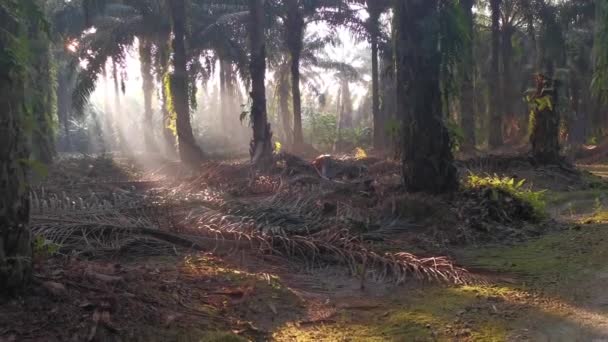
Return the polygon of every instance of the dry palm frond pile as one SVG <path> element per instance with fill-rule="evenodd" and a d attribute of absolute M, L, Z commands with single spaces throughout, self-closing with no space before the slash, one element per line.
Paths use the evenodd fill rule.
<path fill-rule="evenodd" d="M 471 279 L 465 270 L 455 266 L 446 258 L 419 258 L 407 253 L 377 253 L 364 241 L 362 233 L 352 229 L 354 225 L 364 226 L 363 233 L 369 229 L 370 222 L 376 220 L 377 215 L 353 204 L 352 197 L 369 197 L 369 186 L 358 180 L 347 182 L 322 179 L 322 185 L 308 185 L 309 192 L 302 192 L 301 186 L 275 187 L 274 183 L 267 189 L 273 191 L 272 195 L 238 198 L 229 193 L 235 184 L 247 188 L 242 181 L 247 180 L 248 187 L 253 185 L 248 169 L 244 165 L 212 164 L 199 175 L 147 184 L 147 188 L 134 188 L 129 184 L 109 187 L 102 182 L 93 184 L 85 190 L 81 187 L 70 188 L 64 185 L 61 193 L 38 190 L 32 193 L 34 232 L 46 240 L 58 245 L 61 252 L 90 257 L 103 257 L 120 255 L 139 256 L 173 254 L 186 250 L 216 251 L 220 253 L 242 252 L 264 255 L 270 254 L 304 262 L 312 266 L 331 264 L 344 265 L 355 275 L 400 283 L 409 278 L 461 283 Z M 286 178 L 284 171 L 283 175 L 269 176 L 273 179 Z M 348 200 L 341 201 L 340 194 Z"/>

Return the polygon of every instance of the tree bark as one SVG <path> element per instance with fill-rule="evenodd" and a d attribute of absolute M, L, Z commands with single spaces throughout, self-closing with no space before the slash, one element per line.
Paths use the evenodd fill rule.
<path fill-rule="evenodd" d="M 30 53 L 30 63 L 31 71 L 27 72 L 26 89 L 26 96 L 28 99 L 35 124 L 35 128 L 32 132 L 32 153 L 35 159 L 46 164 L 51 164 L 56 154 L 53 123 L 56 114 L 54 111 L 56 107 L 55 98 L 55 88 L 52 84 L 52 56 L 50 48 L 50 42 L 46 33 L 42 31 L 42 21 L 37 20 L 33 20 L 28 23 L 28 33 Z"/>
<path fill-rule="evenodd" d="M 570 104 L 572 113 L 569 117 L 568 128 L 568 142 L 573 145 L 580 145 L 585 143 L 586 119 L 585 114 L 585 110 L 581 110 L 581 93 L 582 83 L 577 70 L 570 70 L 570 96 L 571 100 Z"/>
<path fill-rule="evenodd" d="M 29 217 L 29 199 L 25 161 L 30 157 L 25 133 L 26 119 L 26 114 L 24 110 L 26 102 L 25 91 L 25 66 L 21 65 L 24 61 L 18 60 L 10 63 L 2 63 L 7 67 L 0 70 L 0 122 L 0 293 L 12 293 L 21 289 L 25 286 L 31 277 L 32 265 L 32 251 L 31 234 L 28 227 Z M 4 32 L 0 37 L 0 56 L 4 57 L 7 52 L 21 48 L 14 45 L 20 44 L 18 38 L 22 28 L 19 19 L 5 18 L 8 20 L 0 22 L 0 27 Z"/>
<path fill-rule="evenodd" d="M 398 110 L 402 118 L 403 150 L 402 160 L 404 184 L 408 190 L 417 192 L 442 193 L 452 191 L 458 188 L 457 172 L 454 166 L 449 133 L 443 122 L 442 101 L 440 82 L 440 67 L 442 58 L 439 49 L 439 25 L 429 25 L 438 14 L 438 0 L 405 0 L 394 2 L 394 14 L 393 35 L 395 50 L 397 85 L 396 93 Z"/>
<path fill-rule="evenodd" d="M 114 86 L 114 99 L 113 122 L 116 141 L 116 146 L 125 153 L 127 150 L 126 141 L 123 132 L 123 127 L 121 127 L 121 120 L 123 115 L 122 110 L 120 97 L 121 97 L 121 89 L 118 73 L 118 66 L 116 60 L 112 60 L 112 74 Z"/>
<path fill-rule="evenodd" d="M 71 110 L 72 106 L 71 99 L 71 89 L 68 75 L 64 66 L 58 67 L 57 80 L 57 111 L 59 123 L 64 132 L 65 138 L 64 145 L 64 149 L 67 153 L 72 151 L 72 145 L 69 121 L 71 117 Z"/>
<path fill-rule="evenodd" d="M 390 156 L 397 160 L 401 158 L 401 140 L 400 127 L 398 127 L 397 113 L 396 108 L 396 94 L 395 68 L 392 53 L 386 52 L 383 57 L 380 64 L 381 104 L 380 108 L 384 119 L 386 121 L 388 130 L 385 142 L 389 152 Z"/>
<path fill-rule="evenodd" d="M 469 43 L 465 48 L 463 52 L 462 80 L 461 87 L 461 124 L 464 134 L 463 150 L 468 151 L 472 150 L 476 147 L 475 126 L 475 107 L 474 102 L 475 98 L 474 83 L 474 53 L 473 49 L 474 45 L 474 19 L 472 11 L 474 0 L 461 0 L 460 3 L 464 13 L 466 22 L 466 30 L 469 37 Z"/>
<path fill-rule="evenodd" d="M 491 57 L 490 64 L 490 75 L 489 79 L 490 87 L 490 100 L 489 105 L 490 117 L 489 144 L 490 148 L 495 148 L 499 147 L 503 144 L 502 127 L 503 120 L 501 112 L 501 89 L 499 57 L 500 49 L 500 14 L 501 0 L 490 0 L 491 9 L 492 25 Z"/>
<path fill-rule="evenodd" d="M 227 68 L 231 67 L 229 62 L 220 57 L 219 65 L 220 67 L 219 73 L 220 83 L 220 125 L 223 132 L 228 132 L 229 128 L 227 115 L 228 116 L 230 111 L 229 106 L 229 96 L 227 82 Z"/>
<path fill-rule="evenodd" d="M 501 88 L 502 92 L 502 106 L 504 114 L 505 128 L 503 136 L 512 141 L 517 138 L 519 132 L 515 130 L 517 126 L 518 117 L 514 109 L 515 98 L 513 89 L 514 85 L 512 71 L 512 67 L 513 49 L 512 40 L 515 29 L 509 24 L 503 24 L 502 31 L 502 51 L 503 79 Z"/>
<path fill-rule="evenodd" d="M 278 75 L 279 79 L 278 90 L 278 99 L 279 103 L 280 119 L 282 126 L 284 138 L 285 147 L 289 149 L 293 146 L 293 132 L 291 126 L 290 114 L 289 107 L 289 78 L 290 74 L 287 70 L 287 68 L 281 68 Z"/>
<path fill-rule="evenodd" d="M 293 140 L 293 145 L 297 148 L 303 146 L 302 116 L 301 103 L 300 78 L 300 60 L 303 47 L 304 30 L 305 25 L 303 16 L 299 8 L 299 4 L 298 0 L 286 0 L 288 10 L 286 28 L 287 26 L 286 35 L 287 33 L 286 42 L 290 55 L 293 111 L 293 121 L 294 125 L 293 130 L 294 135 Z"/>
<path fill-rule="evenodd" d="M 378 151 L 384 150 L 385 146 L 385 121 L 380 110 L 380 97 L 379 74 L 379 45 L 378 47 L 380 32 L 379 21 L 381 13 L 381 9 L 378 5 L 377 1 L 368 1 L 367 2 L 368 11 L 370 16 L 369 23 L 370 38 L 372 58 L 372 104 L 373 126 L 373 140 L 374 148 Z"/>
<path fill-rule="evenodd" d="M 201 163 L 204 159 L 203 152 L 197 144 L 194 137 L 191 124 L 188 81 L 187 66 L 186 41 L 186 17 L 185 0 L 172 0 L 170 2 L 173 25 L 173 75 L 171 85 L 173 107 L 176 113 L 176 126 L 179 154 L 182 161 L 187 164 L 195 166 Z"/>
<path fill-rule="evenodd" d="M 250 148 L 251 162 L 258 170 L 266 170 L 272 166 L 272 153 L 273 153 L 271 128 L 267 118 L 265 86 L 266 60 L 266 56 L 264 19 L 264 0 L 249 0 L 250 19 L 249 26 L 249 35 L 251 52 L 250 69 L 252 87 L 251 94 L 252 99 L 251 118 L 253 129 L 253 137 Z"/>
<path fill-rule="evenodd" d="M 344 77 L 339 81 L 341 82 L 340 89 L 340 99 L 338 108 L 337 131 L 336 139 L 333 148 L 334 152 L 345 152 L 355 146 L 349 146 L 348 142 L 344 138 L 344 130 L 353 128 L 353 107 L 349 81 Z"/>
<path fill-rule="evenodd" d="M 158 80 L 161 86 L 161 99 L 162 103 L 161 107 L 162 123 L 162 133 L 163 139 L 165 156 L 174 157 L 177 155 L 176 144 L 176 138 L 171 128 L 172 115 L 173 107 L 171 97 L 171 76 L 169 72 L 170 56 L 170 47 L 169 38 L 167 35 L 166 39 L 159 42 L 157 47 L 159 56 L 158 76 Z"/>
<path fill-rule="evenodd" d="M 142 83 L 142 87 L 144 98 L 144 112 L 142 130 L 143 128 L 145 148 L 147 152 L 152 152 L 156 150 L 156 144 L 154 136 L 152 100 L 154 92 L 154 78 L 152 74 L 152 44 L 146 39 L 141 38 L 140 41 L 139 52 L 141 65 Z"/>

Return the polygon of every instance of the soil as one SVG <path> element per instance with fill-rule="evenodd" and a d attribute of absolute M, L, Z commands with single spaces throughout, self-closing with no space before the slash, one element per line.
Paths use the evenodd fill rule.
<path fill-rule="evenodd" d="M 508 230 L 535 232 L 469 241 L 449 231 L 470 229 L 462 225 L 462 202 L 457 198 L 432 198 L 420 195 L 404 196 L 398 188 L 398 166 L 386 161 L 361 161 L 375 181 L 371 189 L 356 180 L 354 187 L 319 193 L 318 186 L 305 181 L 289 185 L 289 195 L 278 195 L 289 181 L 282 171 L 253 179 L 242 161 L 208 163 L 195 173 L 168 162 L 143 163 L 128 159 L 80 159 L 61 160 L 33 190 L 35 196 L 32 223 L 34 230 L 50 241 L 38 240 L 34 281 L 18 298 L 3 299 L 0 308 L 0 341 L 449 341 L 587 341 L 608 339 L 608 297 L 605 290 L 608 273 L 608 198 L 602 177 L 608 166 L 592 164 L 579 173 L 550 168 L 536 168 L 527 164 L 464 169 L 526 179 L 532 188 L 545 190 L 548 216 L 542 223 L 513 220 L 502 222 L 500 230 L 484 233 L 488 236 Z M 409 251 L 424 256 L 445 254 L 473 275 L 466 284 L 411 280 L 398 284 L 366 269 L 293 257 L 250 244 L 208 243 L 211 239 L 194 238 L 202 229 L 217 230 L 227 225 L 250 232 L 262 226 L 269 230 L 288 228 L 301 233 L 312 228 L 342 226 L 365 241 L 365 247 L 382 252 Z M 121 227 L 132 226 L 158 228 L 177 241 L 143 233 L 113 234 Z M 67 228 L 80 231 L 68 240 L 60 238 Z M 321 187 L 336 186 L 324 182 Z M 197 241 L 189 246 L 183 241 Z"/>

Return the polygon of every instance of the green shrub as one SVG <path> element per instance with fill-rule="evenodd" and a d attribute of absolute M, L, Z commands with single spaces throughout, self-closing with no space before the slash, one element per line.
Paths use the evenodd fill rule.
<path fill-rule="evenodd" d="M 546 212 L 545 191 L 534 191 L 524 186 L 526 180 L 524 179 L 517 181 L 513 178 L 505 177 L 500 177 L 496 175 L 490 176 L 482 176 L 471 174 L 465 179 L 465 188 L 472 189 L 480 189 L 487 188 L 500 190 L 528 205 L 533 209 L 535 217 L 540 220 L 546 217 Z"/>
<path fill-rule="evenodd" d="M 56 254 L 59 250 L 59 246 L 56 244 L 47 240 L 41 236 L 35 236 L 33 243 L 33 253 L 36 258 L 44 259 L 52 256 Z"/>
<path fill-rule="evenodd" d="M 336 119 L 335 115 L 316 113 L 306 117 L 304 124 L 304 134 L 313 146 L 323 151 L 327 151 L 332 149 L 336 135 L 337 129 Z"/>
<path fill-rule="evenodd" d="M 447 127 L 450 137 L 452 144 L 452 150 L 455 152 L 460 151 L 464 143 L 465 139 L 465 134 L 463 128 L 457 123 L 453 120 L 450 119 L 447 123 L 446 127 Z"/>

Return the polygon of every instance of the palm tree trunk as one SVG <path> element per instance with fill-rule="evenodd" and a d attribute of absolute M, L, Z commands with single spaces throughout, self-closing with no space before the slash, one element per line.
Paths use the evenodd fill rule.
<path fill-rule="evenodd" d="M 289 107 L 289 74 L 287 68 L 282 68 L 279 70 L 280 74 L 278 75 L 279 79 L 278 90 L 277 92 L 279 104 L 280 118 L 281 123 L 285 140 L 284 143 L 287 150 L 293 146 L 293 134 L 291 126 L 290 114 Z"/>
<path fill-rule="evenodd" d="M 378 26 L 378 17 L 374 17 L 373 23 L 376 25 L 372 34 L 371 40 L 372 50 L 372 112 L 374 124 L 374 148 L 379 151 L 384 150 L 384 122 L 380 108 L 380 79 L 378 67 L 378 36 L 377 32 L 379 31 Z"/>
<path fill-rule="evenodd" d="M 470 40 L 468 46 L 466 46 L 463 52 L 463 59 L 461 93 L 461 123 L 464 133 L 464 139 L 463 150 L 468 151 L 474 149 L 476 144 L 475 129 L 475 107 L 474 102 L 475 98 L 474 85 L 474 54 L 473 50 L 474 44 L 473 40 L 474 30 L 474 19 L 472 9 L 474 0 L 461 0 L 460 2 L 466 21 L 466 30 Z"/>
<path fill-rule="evenodd" d="M 372 64 L 372 104 L 373 126 L 373 140 L 374 148 L 379 151 L 383 150 L 385 147 L 385 131 L 384 133 L 385 123 L 380 110 L 379 67 L 379 63 L 378 59 L 379 49 L 378 45 L 380 32 L 379 21 L 381 13 L 381 10 L 378 5 L 378 2 L 373 0 L 371 1 L 367 0 L 368 11 L 370 16 L 369 21 L 371 37 L 370 42 L 371 42 Z"/>
<path fill-rule="evenodd" d="M 199 165 L 204 159 L 203 152 L 197 144 L 193 134 L 190 117 L 190 106 L 189 99 L 187 65 L 186 44 L 185 40 L 186 34 L 186 17 L 185 0 L 172 0 L 170 2 L 173 25 L 173 66 L 174 68 L 171 86 L 173 101 L 173 106 L 176 113 L 176 127 L 178 142 L 179 154 L 182 162 L 192 165 Z"/>
<path fill-rule="evenodd" d="M 571 102 L 570 100 L 571 110 L 574 115 L 570 115 L 567 125 L 568 127 L 568 142 L 573 145 L 579 145 L 585 143 L 585 111 L 581 109 L 581 92 L 582 84 L 578 71 L 574 69 L 570 71 L 570 94 Z"/>
<path fill-rule="evenodd" d="M 409 191 L 422 191 L 432 193 L 441 193 L 454 190 L 458 187 L 457 172 L 454 166 L 449 133 L 443 122 L 442 103 L 440 80 L 441 55 L 439 49 L 439 28 L 429 29 L 428 23 L 438 16 L 438 0 L 405 0 L 394 2 L 393 35 L 395 50 L 397 85 L 396 93 L 398 110 L 402 118 L 403 150 L 402 160 L 404 184 Z"/>
<path fill-rule="evenodd" d="M 530 140 L 532 148 L 531 150 L 534 161 L 540 164 L 559 164 L 561 160 L 560 155 L 559 133 L 560 117 L 556 108 L 558 95 L 556 84 L 553 80 L 548 80 L 541 76 L 536 76 L 536 91 L 532 98 L 532 123 Z"/>
<path fill-rule="evenodd" d="M 490 83 L 490 98 L 489 107 L 490 115 L 489 146 L 492 148 L 500 147 L 503 143 L 502 133 L 501 96 L 502 92 L 501 89 L 499 60 L 500 46 L 500 14 L 501 0 L 490 0 L 492 23 L 491 60 L 489 83 Z"/>
<path fill-rule="evenodd" d="M 152 74 L 152 46 L 149 40 L 141 38 L 139 48 L 142 79 L 143 80 L 142 87 L 144 98 L 144 111 L 143 124 L 142 128 L 144 132 L 144 138 L 145 148 L 148 153 L 156 150 L 156 145 L 153 132 L 154 132 L 153 122 L 152 124 L 153 117 L 152 100 L 154 92 L 154 78 Z"/>
<path fill-rule="evenodd" d="M 250 69 L 252 88 L 251 95 L 252 99 L 251 118 L 253 129 L 253 138 L 251 144 L 250 151 L 252 164 L 259 170 L 265 170 L 272 166 L 272 136 L 270 124 L 268 123 L 267 116 L 265 86 L 266 60 L 264 19 L 264 0 L 249 0 L 250 19 L 249 28 L 249 35 L 251 51 Z"/>
<path fill-rule="evenodd" d="M 55 89 L 52 85 L 52 57 L 50 49 L 50 42 L 47 37 L 47 34 L 42 32 L 41 21 L 35 20 L 29 24 L 28 31 L 28 38 L 34 43 L 35 49 L 30 59 L 32 71 L 28 75 L 26 90 L 26 95 L 29 99 L 34 120 L 37 128 L 32 132 L 32 151 L 35 159 L 46 164 L 51 164 L 56 154 L 54 135 L 52 125 L 55 114 L 54 109 Z"/>
<path fill-rule="evenodd" d="M 68 152 L 72 151 L 71 135 L 69 125 L 69 121 L 71 117 L 71 109 L 72 105 L 70 96 L 71 92 L 69 80 L 65 67 L 59 67 L 57 75 L 57 111 L 59 123 L 64 132 L 65 137 L 64 146 L 64 150 Z"/>
<path fill-rule="evenodd" d="M 31 234 L 28 227 L 29 217 L 29 201 L 26 172 L 24 160 L 30 159 L 25 132 L 26 119 L 25 106 L 25 66 L 18 64 L 25 61 L 20 60 L 15 63 L 3 63 L 8 67 L 0 71 L 0 121 L 0 293 L 10 293 L 22 289 L 30 279 L 32 268 L 32 257 Z M 21 31 L 21 24 L 17 21 L 23 18 L 18 18 L 13 22 L 0 22 L 0 27 L 4 32 L 0 37 L 0 57 L 4 57 L 8 51 L 16 51 L 24 47 L 14 46 L 20 42 L 18 38 Z"/>
<path fill-rule="evenodd" d="M 114 85 L 114 99 L 113 122 L 113 129 L 116 134 L 116 145 L 121 151 L 126 152 L 128 151 L 127 142 L 124 134 L 122 125 L 123 121 L 123 113 L 121 105 L 121 87 L 118 74 L 118 68 L 117 61 L 113 59 L 112 64 L 112 74 Z"/>
<path fill-rule="evenodd" d="M 390 156 L 396 159 L 400 159 L 401 143 L 401 134 L 398 133 L 399 129 L 396 124 L 397 115 L 396 114 L 396 99 L 395 95 L 396 91 L 395 72 L 394 62 L 392 57 L 388 57 L 392 55 L 388 53 L 382 58 L 380 65 L 381 103 L 380 108 L 384 119 L 387 123 L 387 137 L 385 142 Z"/>
<path fill-rule="evenodd" d="M 166 38 L 162 40 L 157 44 L 158 62 L 158 80 L 161 86 L 161 99 L 162 103 L 161 107 L 162 123 L 162 132 L 165 156 L 173 157 L 177 155 L 176 144 L 176 138 L 172 129 L 171 130 L 172 120 L 172 116 L 173 106 L 171 98 L 171 76 L 169 72 L 170 56 L 170 46 L 168 34 Z"/>
<path fill-rule="evenodd" d="M 112 151 L 116 146 L 115 141 L 115 134 L 113 122 L 114 120 L 110 102 L 110 80 L 108 75 L 107 64 L 105 64 L 102 70 L 102 74 L 104 87 L 103 98 L 104 96 L 104 120 L 103 124 L 104 130 L 104 151 Z"/>
<path fill-rule="evenodd" d="M 223 132 L 228 132 L 229 128 L 227 115 L 228 117 L 230 110 L 229 106 L 230 96 L 228 92 L 227 77 L 228 72 L 227 68 L 231 67 L 230 62 L 226 61 L 221 56 L 219 64 L 220 68 L 219 72 L 220 80 L 220 119 L 220 126 Z"/>
<path fill-rule="evenodd" d="M 503 136 L 511 140 L 517 138 L 518 131 L 512 131 L 516 125 L 518 118 L 514 109 L 515 98 L 513 89 L 514 85 L 513 82 L 512 67 L 513 49 L 512 40 L 515 29 L 508 24 L 503 24 L 502 31 L 502 58 L 503 72 L 502 93 L 504 119 L 506 123 L 505 131 Z"/>
<path fill-rule="evenodd" d="M 287 35 L 286 40 L 288 49 L 290 54 L 292 91 L 294 120 L 294 133 L 293 144 L 296 148 L 303 145 L 302 116 L 301 103 L 300 80 L 300 59 L 303 46 L 304 30 L 305 26 L 304 19 L 299 8 L 298 0 L 287 0 L 288 11 L 286 27 L 287 27 L 286 33 Z"/>

